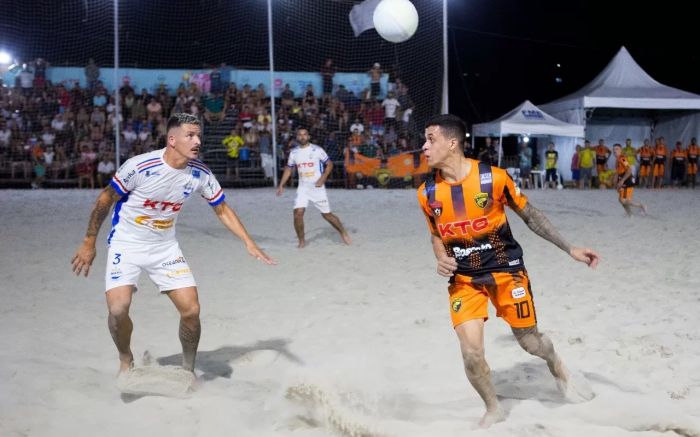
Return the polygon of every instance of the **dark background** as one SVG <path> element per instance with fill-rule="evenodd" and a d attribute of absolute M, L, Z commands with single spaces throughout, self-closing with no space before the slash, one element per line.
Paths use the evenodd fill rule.
<path fill-rule="evenodd" d="M 700 94 L 700 56 L 698 48 L 700 22 L 691 10 L 691 2 L 670 1 L 651 3 L 612 0 L 606 1 L 448 0 L 450 109 L 471 124 L 496 118 L 527 98 L 539 105 L 574 91 L 592 80 L 623 45 L 649 74 L 662 83 Z M 262 0 L 196 1 L 120 0 L 120 50 L 122 66 L 194 68 L 226 62 L 237 67 L 267 68 L 267 33 L 266 2 Z M 341 70 L 364 70 L 375 61 L 383 61 L 383 66 L 399 60 L 407 78 L 414 77 L 413 92 L 418 87 L 433 95 L 440 92 L 434 80 L 440 62 L 441 32 L 434 19 L 441 7 L 441 0 L 413 0 L 421 18 L 421 26 L 429 26 L 430 32 L 416 35 L 416 41 L 397 45 L 382 42 L 372 30 L 355 39 L 348 24 L 346 11 L 330 24 L 321 19 L 329 10 L 350 9 L 354 2 L 339 0 L 274 0 L 276 69 L 316 70 L 326 56 L 333 55 Z M 41 0 L 17 1 L 0 0 L 0 46 L 25 59 L 44 57 L 53 65 L 84 65 L 89 57 L 94 57 L 101 66 L 112 64 L 113 21 L 112 1 L 76 0 L 55 1 Z M 374 46 L 379 51 L 363 50 L 353 53 L 353 60 L 342 59 L 343 50 L 350 42 Z"/>

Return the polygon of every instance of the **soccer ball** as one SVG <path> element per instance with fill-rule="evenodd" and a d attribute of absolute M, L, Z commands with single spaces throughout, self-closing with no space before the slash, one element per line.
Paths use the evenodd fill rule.
<path fill-rule="evenodd" d="M 418 25 L 418 14 L 413 4 L 408 0 L 382 0 L 375 9 L 373 15 L 373 23 L 376 30 L 382 38 L 390 42 L 396 43 L 403 42 L 412 37 L 416 30 Z"/>

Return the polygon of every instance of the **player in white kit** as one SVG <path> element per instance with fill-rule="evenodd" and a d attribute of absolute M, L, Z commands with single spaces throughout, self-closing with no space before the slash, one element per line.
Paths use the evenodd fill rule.
<path fill-rule="evenodd" d="M 291 176 L 293 168 L 297 169 L 299 181 L 294 206 L 294 226 L 299 242 L 298 247 L 302 249 L 305 245 L 304 225 L 303 218 L 306 207 L 310 201 L 320 211 L 324 219 L 330 223 L 339 233 L 344 243 L 350 245 L 352 240 L 344 228 L 339 218 L 331 212 L 324 184 L 333 169 L 333 165 L 323 148 L 309 142 L 310 137 L 307 129 L 301 127 L 297 132 L 297 139 L 299 146 L 292 149 L 289 156 L 287 166 L 284 171 L 277 192 L 277 196 L 281 196 L 284 191 L 284 187 Z"/>
<path fill-rule="evenodd" d="M 133 366 L 133 357 L 130 347 L 130 340 L 133 327 L 129 314 L 129 309 L 141 271 L 145 270 L 161 292 L 167 294 L 180 314 L 179 335 L 183 351 L 183 368 L 193 372 L 200 334 L 199 303 L 195 280 L 175 237 L 175 226 L 178 215 L 185 201 L 195 193 L 200 195 L 209 203 L 224 226 L 245 243 L 248 253 L 267 264 L 276 263 L 256 245 L 235 213 L 225 202 L 224 193 L 213 173 L 198 159 L 201 141 L 201 127 L 198 118 L 188 114 L 174 114 L 167 122 L 167 143 L 165 148 L 133 157 L 124 163 L 116 173 L 110 183 L 100 194 L 91 215 L 85 238 L 72 260 L 73 271 L 78 275 L 82 272 L 87 276 L 96 254 L 95 244 L 99 229 L 112 207 L 116 203 L 112 217 L 112 228 L 108 237 L 109 246 L 105 279 L 109 329 L 119 353 L 120 374 Z"/>

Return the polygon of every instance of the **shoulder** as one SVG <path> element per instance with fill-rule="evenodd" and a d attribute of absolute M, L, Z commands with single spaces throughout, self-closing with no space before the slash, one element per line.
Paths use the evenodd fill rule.
<path fill-rule="evenodd" d="M 193 172 L 194 175 L 194 171 L 199 171 L 203 172 L 208 175 L 212 174 L 211 170 L 201 161 L 196 159 L 190 161 L 187 165 Z"/>

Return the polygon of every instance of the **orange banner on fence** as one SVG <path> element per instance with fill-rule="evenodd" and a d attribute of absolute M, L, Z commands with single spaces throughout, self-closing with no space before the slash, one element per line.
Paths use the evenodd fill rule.
<path fill-rule="evenodd" d="M 382 169 L 382 173 L 387 173 L 390 178 L 401 178 L 415 175 L 429 173 L 429 168 L 425 158 L 422 153 L 417 156 L 412 153 L 404 153 L 390 157 L 383 164 L 380 159 L 367 157 L 358 153 L 354 153 L 353 160 L 346 156 L 345 163 L 346 172 L 358 173 L 368 177 L 376 176 L 378 171 Z"/>

